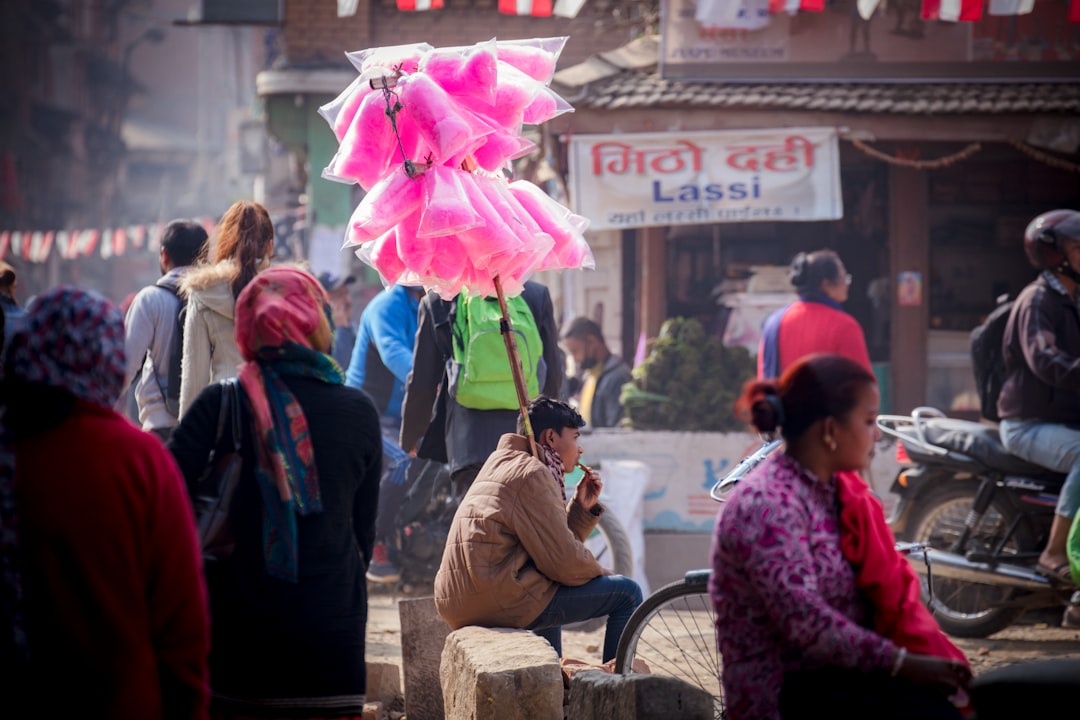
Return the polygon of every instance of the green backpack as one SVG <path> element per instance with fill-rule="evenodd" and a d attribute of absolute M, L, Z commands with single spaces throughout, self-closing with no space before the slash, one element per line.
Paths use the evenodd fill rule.
<path fill-rule="evenodd" d="M 517 409 L 519 405 L 505 342 L 500 331 L 502 316 L 497 298 L 466 297 L 462 294 L 458 296 L 452 327 L 453 351 L 450 378 L 450 391 L 455 400 L 464 407 L 481 410 Z M 539 395 L 538 369 L 542 352 L 540 335 L 533 313 L 524 299 L 519 296 L 505 300 L 515 336 L 529 398 L 533 399 Z"/>

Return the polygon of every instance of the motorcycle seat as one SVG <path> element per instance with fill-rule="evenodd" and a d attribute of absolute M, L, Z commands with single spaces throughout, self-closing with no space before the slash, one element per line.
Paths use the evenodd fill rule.
<path fill-rule="evenodd" d="M 1044 467 L 1024 460 L 1008 452 L 1003 445 L 997 428 L 980 423 L 950 418 L 936 418 L 925 421 L 924 427 L 926 440 L 935 445 L 970 457 L 992 469 L 1008 475 L 1020 475 L 1030 477 L 1060 477 L 1060 475 Z"/>

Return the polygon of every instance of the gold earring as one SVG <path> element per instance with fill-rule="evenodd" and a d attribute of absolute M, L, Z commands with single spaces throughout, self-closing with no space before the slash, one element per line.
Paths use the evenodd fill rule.
<path fill-rule="evenodd" d="M 824 443 L 829 447 L 829 450 L 834 452 L 837 448 L 837 444 L 831 435 L 825 435 L 823 439 Z"/>

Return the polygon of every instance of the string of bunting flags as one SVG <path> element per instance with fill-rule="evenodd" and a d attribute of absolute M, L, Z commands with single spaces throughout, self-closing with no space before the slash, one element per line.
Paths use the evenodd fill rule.
<path fill-rule="evenodd" d="M 794 14 L 798 12 L 822 12 L 825 8 L 825 0 L 697 0 L 694 19 L 707 28 L 760 29 L 768 24 L 770 15 L 781 13 Z M 974 22 L 982 19 L 984 12 L 991 16 L 1012 16 L 1032 13 L 1036 0 L 918 0 L 920 19 L 950 22 Z M 855 0 L 859 16 L 868 21 L 884 4 L 883 0 Z M 1080 22 L 1080 0 L 1067 0 L 1067 21 L 1075 23 Z"/>
<path fill-rule="evenodd" d="M 98 253 L 102 259 L 125 255 L 129 252 L 145 250 L 154 252 L 158 251 L 163 224 L 153 223 L 131 225 L 107 229 L 14 231 L 0 229 L 0 261 L 9 256 L 22 258 L 33 263 L 45 263 L 55 249 L 63 260 L 73 260 Z M 210 234 L 217 222 L 211 217 L 204 217 L 198 220 Z"/>

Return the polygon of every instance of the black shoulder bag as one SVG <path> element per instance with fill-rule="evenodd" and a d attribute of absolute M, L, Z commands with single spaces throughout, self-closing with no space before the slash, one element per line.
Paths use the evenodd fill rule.
<path fill-rule="evenodd" d="M 222 391 L 215 442 L 209 454 L 206 468 L 198 483 L 194 500 L 194 505 L 198 534 L 204 562 L 215 562 L 227 559 L 232 555 L 235 543 L 228 521 L 231 501 L 239 481 L 242 467 L 240 407 L 241 397 L 236 379 L 221 381 Z M 233 446 L 228 452 L 220 452 L 227 417 L 231 424 Z"/>

